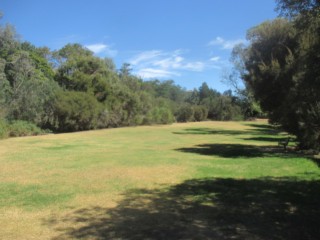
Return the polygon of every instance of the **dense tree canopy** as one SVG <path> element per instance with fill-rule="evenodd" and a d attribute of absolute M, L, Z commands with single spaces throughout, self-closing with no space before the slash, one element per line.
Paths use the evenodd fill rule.
<path fill-rule="evenodd" d="M 224 120 L 239 119 L 243 117 L 241 110 L 242 100 L 230 94 L 222 94 L 210 88 L 207 83 L 203 83 L 199 88 L 189 91 L 177 85 L 171 80 L 161 81 L 156 79 L 151 81 L 144 81 L 132 73 L 130 64 L 124 63 L 118 71 L 113 61 L 109 58 L 103 59 L 95 56 L 93 52 L 81 45 L 71 43 L 56 51 L 51 51 L 46 47 L 37 47 L 28 42 L 24 42 L 19 39 L 13 27 L 9 25 L 0 25 L 0 121 L 10 122 L 22 120 L 56 132 L 65 132 L 91 129 L 148 124 L 165 124 L 177 121 L 202 121 L 207 119 Z"/>
<path fill-rule="evenodd" d="M 300 1 L 296 0 L 278 0 L 278 6 L 284 16 L 289 16 L 289 18 L 279 18 L 272 21 L 265 22 L 249 30 L 247 34 L 249 45 L 235 48 L 236 59 L 236 67 L 240 68 L 240 75 L 244 82 L 248 92 L 252 92 L 256 100 L 260 102 L 262 108 L 269 113 L 270 121 L 279 124 L 286 130 L 296 135 L 301 147 L 320 149 L 320 74 L 319 70 L 320 54 L 320 20 L 319 1 L 311 0 Z"/>

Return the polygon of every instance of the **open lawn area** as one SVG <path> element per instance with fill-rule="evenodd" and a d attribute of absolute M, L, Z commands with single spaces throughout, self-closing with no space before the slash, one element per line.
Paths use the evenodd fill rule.
<path fill-rule="evenodd" d="M 0 239 L 257 239 L 304 239 L 320 239 L 320 163 L 311 158 L 297 154 L 290 148 L 286 153 L 278 144 L 278 140 L 287 136 L 274 130 L 263 120 L 251 122 L 208 122 L 177 124 L 162 126 L 135 127 L 52 135 L 5 139 L 0 142 Z"/>

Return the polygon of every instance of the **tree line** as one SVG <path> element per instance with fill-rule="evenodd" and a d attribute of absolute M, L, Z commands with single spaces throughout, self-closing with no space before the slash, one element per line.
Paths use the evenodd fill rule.
<path fill-rule="evenodd" d="M 229 76 L 229 81 L 233 83 L 238 76 L 244 81 L 246 96 L 253 96 L 262 108 L 268 114 L 270 122 L 278 125 L 288 132 L 296 136 L 301 148 L 305 148 L 320 149 L 320 0 L 277 0 L 277 8 L 280 13 L 280 17 L 274 20 L 265 22 L 248 30 L 247 35 L 248 45 L 239 45 L 234 48 L 232 59 L 234 63 L 234 72 Z"/>
<path fill-rule="evenodd" d="M 253 113 L 248 114 L 248 106 L 243 98 L 232 95 L 231 91 L 220 93 L 204 83 L 197 89 L 189 91 L 177 85 L 171 80 L 162 81 L 158 80 L 144 81 L 139 77 L 133 74 L 129 64 L 125 63 L 118 70 L 111 58 L 100 58 L 94 55 L 90 50 L 79 44 L 69 44 L 58 50 L 52 51 L 47 47 L 37 47 L 30 43 L 19 39 L 13 27 L 9 24 L 0 26 L 0 136 L 13 135 L 26 135 L 25 128 L 34 133 L 44 129 L 54 132 L 67 132 L 116 127 L 155 124 L 168 124 L 174 122 L 202 121 L 207 119 L 218 120 L 239 120 Z"/>

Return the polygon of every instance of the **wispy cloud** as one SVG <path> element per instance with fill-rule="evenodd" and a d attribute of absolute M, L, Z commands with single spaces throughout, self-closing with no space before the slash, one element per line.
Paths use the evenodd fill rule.
<path fill-rule="evenodd" d="M 154 50 L 142 52 L 133 57 L 129 62 L 136 70 L 135 73 L 140 76 L 144 78 L 167 78 L 175 76 L 180 76 L 183 71 L 201 72 L 207 67 L 206 62 L 198 61 L 191 61 L 182 56 L 186 52 L 179 49 L 174 51 L 170 52 L 158 50 Z"/>
<path fill-rule="evenodd" d="M 94 44 L 90 45 L 87 45 L 86 47 L 93 52 L 97 54 L 101 53 L 102 52 L 107 49 L 108 46 L 104 44 Z"/>
<path fill-rule="evenodd" d="M 132 65 L 137 65 L 144 62 L 151 61 L 156 58 L 162 55 L 163 54 L 162 51 L 157 50 L 154 50 L 150 51 L 146 51 L 141 53 L 137 55 L 132 59 L 131 58 L 130 62 Z"/>
<path fill-rule="evenodd" d="M 183 69 L 191 71 L 200 72 L 202 72 L 207 66 L 208 65 L 204 62 L 196 61 L 198 62 L 192 62 L 188 63 L 183 66 Z"/>
<path fill-rule="evenodd" d="M 114 49 L 112 49 L 109 45 L 101 43 L 95 43 L 97 44 L 92 44 L 84 46 L 87 48 L 96 54 L 96 55 L 114 57 L 117 55 L 118 51 Z"/>
<path fill-rule="evenodd" d="M 143 68 L 136 71 L 136 74 L 141 77 L 146 79 L 155 78 L 169 78 L 173 76 L 177 76 L 181 75 L 175 72 L 165 70 L 161 69 L 151 68 Z"/>
<path fill-rule="evenodd" d="M 208 43 L 208 46 L 219 46 L 223 49 L 226 50 L 230 50 L 234 48 L 237 44 L 244 43 L 245 41 L 244 39 L 226 40 L 223 38 L 218 36 L 213 40 Z"/>
<path fill-rule="evenodd" d="M 214 62 L 218 62 L 221 58 L 219 56 L 215 56 L 209 59 L 211 60 L 209 61 Z"/>

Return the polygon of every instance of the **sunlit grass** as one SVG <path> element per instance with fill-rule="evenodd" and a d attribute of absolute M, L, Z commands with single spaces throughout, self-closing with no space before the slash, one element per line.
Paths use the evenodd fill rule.
<path fill-rule="evenodd" d="M 303 181 L 320 180 L 320 171 L 317 163 L 306 157 L 298 155 L 292 151 L 285 152 L 277 146 L 277 140 L 285 136 L 268 127 L 265 120 L 256 122 L 209 122 L 178 124 L 163 126 L 140 127 L 92 131 L 75 133 L 6 139 L 0 142 L 0 228 L 4 229 L 0 235 L 0 239 L 20 239 L 29 238 L 45 239 L 56 235 L 56 230 L 42 223 L 53 216 L 58 219 L 67 214 L 73 209 L 87 208 L 91 206 L 99 206 L 105 208 L 116 207 L 118 202 L 125 197 L 124 193 L 133 189 L 167 189 L 190 179 L 206 179 L 210 178 L 246 180 L 268 178 L 292 178 Z M 194 201 L 199 201 L 195 195 Z M 19 226 L 18 230 L 13 226 Z"/>

